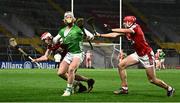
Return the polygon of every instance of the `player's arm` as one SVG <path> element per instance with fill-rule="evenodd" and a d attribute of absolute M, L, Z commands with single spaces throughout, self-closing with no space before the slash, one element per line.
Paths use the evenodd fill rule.
<path fill-rule="evenodd" d="M 104 34 L 97 34 L 97 36 L 102 37 L 115 37 L 125 35 L 128 33 L 132 33 L 131 34 L 135 33 L 133 29 L 129 28 L 128 29 L 122 28 L 114 28 L 116 29 L 111 29 L 112 33 Z"/>
<path fill-rule="evenodd" d="M 135 31 L 130 28 L 127 29 L 123 28 L 116 28 L 112 29 L 112 32 L 123 33 L 135 33 L 133 32 Z"/>
<path fill-rule="evenodd" d="M 32 62 L 36 62 L 47 61 L 50 54 L 51 54 L 51 50 L 47 49 L 44 55 L 38 58 L 32 60 Z"/>
<path fill-rule="evenodd" d="M 53 39 L 53 43 L 55 44 L 59 42 L 60 42 L 61 37 L 60 34 L 57 34 Z"/>
<path fill-rule="evenodd" d="M 116 37 L 121 35 L 125 35 L 121 33 L 108 33 L 106 34 L 97 34 L 98 37 L 104 37 L 111 38 Z"/>

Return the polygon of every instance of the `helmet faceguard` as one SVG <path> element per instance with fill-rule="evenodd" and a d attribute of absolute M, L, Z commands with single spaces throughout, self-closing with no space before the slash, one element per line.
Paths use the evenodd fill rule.
<path fill-rule="evenodd" d="M 48 32 L 46 32 L 41 35 L 41 40 L 53 39 L 52 38 L 54 37 Z"/>
<path fill-rule="evenodd" d="M 129 28 L 134 24 L 136 23 L 136 17 L 134 16 L 128 16 L 124 17 L 123 21 L 123 25 L 125 28 Z"/>
<path fill-rule="evenodd" d="M 66 13 L 65 11 L 64 18 L 64 23 L 66 24 L 70 24 L 74 23 L 76 19 L 75 18 L 72 12 L 68 11 Z"/>
<path fill-rule="evenodd" d="M 48 32 L 46 32 L 41 35 L 41 40 L 43 40 L 46 44 L 51 45 L 52 43 L 53 36 Z"/>

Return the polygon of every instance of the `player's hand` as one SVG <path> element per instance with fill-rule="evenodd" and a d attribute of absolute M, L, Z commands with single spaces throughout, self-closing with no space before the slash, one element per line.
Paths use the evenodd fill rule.
<path fill-rule="evenodd" d="M 101 34 L 97 33 L 96 34 L 97 37 L 101 37 Z"/>
<path fill-rule="evenodd" d="M 94 35 L 87 30 L 85 28 L 84 31 L 86 35 L 87 40 L 93 40 L 94 39 Z"/>
<path fill-rule="evenodd" d="M 36 62 L 36 59 L 32 59 L 31 62 Z"/>

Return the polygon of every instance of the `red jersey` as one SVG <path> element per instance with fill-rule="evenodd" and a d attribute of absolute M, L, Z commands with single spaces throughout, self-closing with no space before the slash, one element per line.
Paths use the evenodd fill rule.
<path fill-rule="evenodd" d="M 128 32 L 126 35 L 127 39 L 131 41 L 132 43 L 132 45 L 136 52 L 139 56 L 143 56 L 150 53 L 152 50 L 152 49 L 146 41 L 144 35 L 144 34 L 141 28 L 138 24 L 134 24 L 130 29 L 135 33 L 129 34 Z"/>
<path fill-rule="evenodd" d="M 64 46 L 59 43 L 56 44 L 48 45 L 47 48 L 48 49 L 54 52 L 54 53 L 58 53 L 62 56 L 61 60 L 61 62 L 67 53 L 67 51 L 65 47 L 66 46 Z"/>

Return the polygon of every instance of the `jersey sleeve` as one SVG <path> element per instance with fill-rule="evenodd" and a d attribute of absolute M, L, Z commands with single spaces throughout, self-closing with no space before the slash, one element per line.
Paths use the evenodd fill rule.
<path fill-rule="evenodd" d="M 61 36 L 62 35 L 57 34 L 53 39 L 53 43 L 55 44 L 59 42 L 60 42 Z"/>

